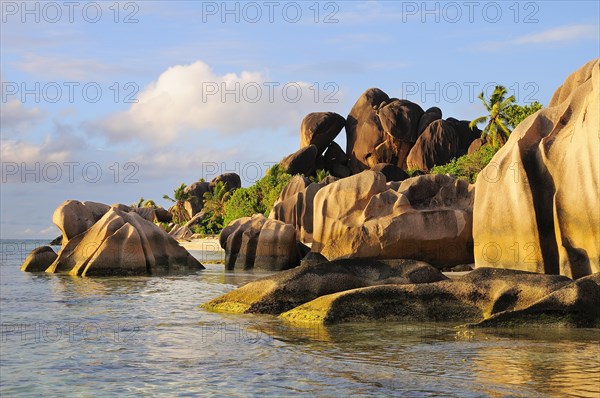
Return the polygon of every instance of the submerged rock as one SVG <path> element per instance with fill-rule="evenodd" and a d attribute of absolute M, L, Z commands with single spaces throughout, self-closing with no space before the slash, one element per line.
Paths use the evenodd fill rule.
<path fill-rule="evenodd" d="M 593 280 L 575 282 L 566 277 L 500 269 L 480 268 L 461 278 L 425 284 L 385 285 L 349 290 L 319 297 L 280 315 L 283 319 L 295 322 L 312 322 L 330 324 L 349 322 L 396 321 L 446 321 L 474 323 L 479 326 L 495 326 L 518 323 L 527 324 L 544 323 L 565 326 L 577 326 L 592 327 L 600 325 L 600 315 L 596 304 L 600 296 L 600 286 Z"/>
<path fill-rule="evenodd" d="M 57 259 L 57 255 L 51 247 L 47 246 L 43 246 L 37 248 L 33 250 L 29 253 L 21 267 L 21 271 L 30 272 L 43 272 Z"/>
<path fill-rule="evenodd" d="M 220 312 L 279 314 L 323 295 L 368 286 L 387 284 L 401 284 L 435 282 L 447 279 L 439 270 L 423 262 L 408 260 L 345 259 L 331 262 L 319 262 L 315 264 L 309 264 L 255 281 L 202 305 L 207 309 Z"/>

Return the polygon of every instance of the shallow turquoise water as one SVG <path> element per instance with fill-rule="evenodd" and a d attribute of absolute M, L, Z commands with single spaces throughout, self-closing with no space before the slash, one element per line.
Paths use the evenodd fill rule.
<path fill-rule="evenodd" d="M 4 241 L 2 245 L 0 275 L 1 355 L 0 372 L 0 396 L 198 396 L 285 396 L 302 393 L 312 396 L 446 396 L 469 397 L 492 396 L 600 396 L 600 330 L 532 329 L 474 331 L 466 333 L 446 324 L 353 324 L 301 329 L 282 323 L 277 317 L 225 315 L 204 311 L 198 305 L 260 276 L 252 273 L 224 273 L 222 265 L 211 265 L 194 275 L 170 277 L 102 278 L 74 278 L 67 276 L 22 273 L 18 268 L 27 253 L 43 241 Z"/>

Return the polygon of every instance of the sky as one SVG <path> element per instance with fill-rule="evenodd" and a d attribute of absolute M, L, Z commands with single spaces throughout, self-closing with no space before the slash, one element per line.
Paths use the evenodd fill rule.
<path fill-rule="evenodd" d="M 27 2 L 2 0 L 1 7 L 0 41 L 1 79 L 0 126 L 2 177 L 0 196 L 0 239 L 53 238 L 61 233 L 52 223 L 53 210 L 67 199 L 130 204 L 143 197 L 168 207 L 163 197 L 181 183 L 190 184 L 204 177 L 207 181 L 224 172 L 238 172 L 246 187 L 262 176 L 269 167 L 299 148 L 299 127 L 304 116 L 310 112 L 333 111 L 346 116 L 362 92 L 376 86 L 392 97 L 408 99 L 426 108 L 439 106 L 445 118 L 472 119 L 485 113 L 476 95 L 502 83 L 521 105 L 537 101 L 545 105 L 563 80 L 586 62 L 600 56 L 600 10 L 598 1 L 479 1 L 435 2 L 411 1 L 268 1 L 260 2 L 155 1 Z M 335 140 L 345 148 L 344 131 Z"/>

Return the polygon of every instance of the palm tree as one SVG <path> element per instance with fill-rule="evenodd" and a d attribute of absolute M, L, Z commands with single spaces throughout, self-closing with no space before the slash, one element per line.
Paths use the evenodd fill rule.
<path fill-rule="evenodd" d="M 133 208 L 141 208 L 143 204 L 145 199 L 142 197 L 141 196 L 138 202 L 131 205 L 130 207 Z"/>
<path fill-rule="evenodd" d="M 143 207 L 148 208 L 156 209 L 158 207 L 154 201 L 152 200 L 146 200 L 143 205 Z"/>
<path fill-rule="evenodd" d="M 172 198 L 167 195 L 163 195 L 163 199 L 168 200 L 175 204 L 168 210 L 173 214 L 174 222 L 182 224 L 190 219 L 190 216 L 185 208 L 185 202 L 188 201 L 192 202 L 196 200 L 196 196 L 195 198 L 190 191 L 186 191 L 186 184 L 182 183 L 181 185 L 174 190 L 174 197 Z"/>
<path fill-rule="evenodd" d="M 484 98 L 484 94 L 482 91 L 478 97 L 481 101 L 489 114 L 475 119 L 468 125 L 472 129 L 481 123 L 487 123 L 482 132 L 481 138 L 485 138 L 494 147 L 504 145 L 508 139 L 511 132 L 508 127 L 510 124 L 509 119 L 505 113 L 507 107 L 511 105 L 516 101 L 514 95 L 506 98 L 507 90 L 504 86 L 496 86 L 488 103 Z"/>
<path fill-rule="evenodd" d="M 142 196 L 138 201 L 138 202 L 131 205 L 130 207 L 133 208 L 150 208 L 155 209 L 158 207 L 154 201 L 152 200 L 145 200 Z"/>
<path fill-rule="evenodd" d="M 219 181 L 215 186 L 213 190 L 205 193 L 204 196 L 204 209 L 207 213 L 211 215 L 210 220 L 212 222 L 218 222 L 219 218 L 221 221 L 225 215 L 225 205 L 229 198 L 231 194 L 227 189 L 227 185 L 224 181 Z"/>

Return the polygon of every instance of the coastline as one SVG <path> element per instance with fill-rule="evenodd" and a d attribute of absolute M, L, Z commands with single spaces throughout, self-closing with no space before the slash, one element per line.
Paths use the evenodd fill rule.
<path fill-rule="evenodd" d="M 219 243 L 219 237 L 206 237 L 202 238 L 187 240 L 178 240 L 178 243 L 184 248 L 189 251 L 201 251 L 220 252 L 224 252 Z"/>
<path fill-rule="evenodd" d="M 225 259 L 225 251 L 220 246 L 218 237 L 207 237 L 188 240 L 178 240 L 179 245 L 189 252 L 191 255 L 203 264 L 223 264 Z"/>

